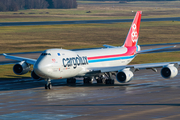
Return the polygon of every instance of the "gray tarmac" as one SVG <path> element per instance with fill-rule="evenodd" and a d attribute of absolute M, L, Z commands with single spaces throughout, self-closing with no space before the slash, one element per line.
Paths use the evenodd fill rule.
<path fill-rule="evenodd" d="M 52 81 L 53 86 L 53 90 L 45 90 L 44 87 L 45 81 L 35 81 L 30 78 L 14 79 L 0 80 L 0 119 L 3 120 L 20 119 L 27 120 L 32 119 L 37 120 L 42 119 L 47 120 L 52 119 L 65 120 L 63 119 L 84 120 L 100 119 L 107 120 L 116 120 L 125 119 L 132 120 L 136 119 L 141 120 L 164 120 L 168 119 L 179 120 L 180 118 L 180 74 L 172 79 L 164 79 L 161 77 L 159 72 L 155 74 L 152 70 L 136 71 L 134 79 L 130 82 L 125 84 L 121 84 L 116 81 L 114 85 L 106 85 L 98 84 L 95 82 L 92 84 L 84 85 L 82 79 L 78 79 L 75 85 L 70 85 L 66 84 L 66 80 L 56 80 Z"/>

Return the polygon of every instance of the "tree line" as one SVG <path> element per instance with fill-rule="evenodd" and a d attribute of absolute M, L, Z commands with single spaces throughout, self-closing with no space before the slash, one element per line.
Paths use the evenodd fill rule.
<path fill-rule="evenodd" d="M 119 2 L 124 1 L 128 2 L 133 1 L 180 1 L 180 0 L 81 0 L 84 1 L 121 1 Z"/>
<path fill-rule="evenodd" d="M 58 9 L 63 8 L 61 9 L 77 8 L 77 4 L 76 0 L 0 0 L 0 11 L 17 11 L 21 9 L 40 9 L 51 8 Z"/>

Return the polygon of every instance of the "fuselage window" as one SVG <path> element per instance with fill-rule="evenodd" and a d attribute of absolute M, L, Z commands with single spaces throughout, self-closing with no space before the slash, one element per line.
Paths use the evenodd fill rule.
<path fill-rule="evenodd" d="M 42 53 L 41 56 L 52 55 L 49 53 Z"/>

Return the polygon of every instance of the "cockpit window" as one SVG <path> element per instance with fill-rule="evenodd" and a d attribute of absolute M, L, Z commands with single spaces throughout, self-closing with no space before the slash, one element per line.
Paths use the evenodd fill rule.
<path fill-rule="evenodd" d="M 42 53 L 41 56 L 52 55 L 49 53 Z"/>

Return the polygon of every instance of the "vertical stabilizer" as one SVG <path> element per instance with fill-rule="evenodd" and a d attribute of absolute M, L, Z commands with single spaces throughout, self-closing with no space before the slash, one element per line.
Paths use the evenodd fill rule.
<path fill-rule="evenodd" d="M 139 33 L 140 26 L 141 18 L 142 11 L 137 11 L 136 15 L 135 16 L 129 31 L 124 44 L 123 46 L 125 47 L 129 47 L 136 46 L 138 41 Z"/>

